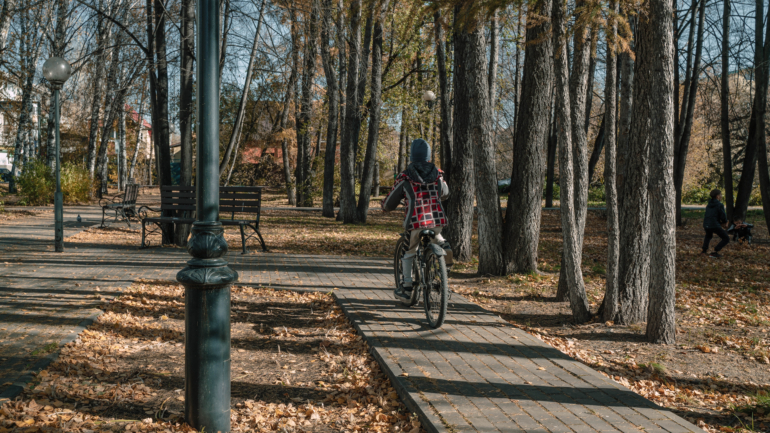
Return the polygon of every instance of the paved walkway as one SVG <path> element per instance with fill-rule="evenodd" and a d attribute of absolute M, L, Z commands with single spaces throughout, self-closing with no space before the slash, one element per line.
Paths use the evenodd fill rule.
<path fill-rule="evenodd" d="M 454 293 L 447 322 L 439 331 L 427 328 L 422 308 L 405 309 L 392 300 L 392 267 L 387 259 L 271 254 L 229 254 L 227 258 L 242 277 L 240 283 L 303 290 L 332 291 L 358 331 L 362 334 L 410 410 L 418 414 L 429 432 L 643 432 L 684 432 L 701 430 L 522 331 L 513 327 Z M 30 377 L 28 372 L 42 369 L 55 355 L 55 348 L 76 337 L 99 313 L 100 297 L 114 296 L 136 279 L 172 280 L 188 258 L 185 250 L 164 248 L 139 249 L 101 245 L 66 244 L 63 255 L 52 252 L 52 214 L 0 226 L 0 247 L 4 252 L 0 262 L 0 398 L 14 396 Z M 66 237 L 100 221 L 101 213 L 79 209 L 83 224 L 72 223 L 74 216 L 65 211 Z"/>

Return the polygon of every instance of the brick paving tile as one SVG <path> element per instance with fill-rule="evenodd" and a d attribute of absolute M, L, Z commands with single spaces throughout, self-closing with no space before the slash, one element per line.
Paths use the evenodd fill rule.
<path fill-rule="evenodd" d="M 451 298 L 448 317 L 442 329 L 429 329 L 421 306 L 407 308 L 395 302 L 392 295 L 393 273 L 390 259 L 257 253 L 227 255 L 231 267 L 239 272 L 241 284 L 300 290 L 332 292 L 352 323 L 370 345 L 371 351 L 410 410 L 417 413 L 428 432 L 696 432 L 702 430 L 609 379 L 456 294 Z M 79 332 L 99 315 L 101 303 L 117 295 L 133 281 L 144 278 L 171 282 L 189 257 L 184 250 L 173 248 L 138 249 L 105 245 L 74 245 L 65 243 L 65 254 L 52 252 L 53 215 L 44 215 L 13 224 L 0 225 L 0 247 L 5 252 L 0 262 L 0 384 L 0 398 L 14 395 L 31 377 L 29 373 L 41 369 L 56 356 L 55 348 L 75 338 Z M 65 208 L 65 237 L 101 222 L 98 208 Z M 75 223 L 76 213 L 82 215 L 83 223 Z"/>

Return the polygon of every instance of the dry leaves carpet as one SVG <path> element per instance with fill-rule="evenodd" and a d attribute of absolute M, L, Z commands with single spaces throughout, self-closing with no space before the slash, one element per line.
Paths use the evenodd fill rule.
<path fill-rule="evenodd" d="M 645 323 L 623 327 L 598 321 L 584 325 L 573 326 L 568 302 L 555 302 L 561 244 L 559 211 L 544 211 L 539 254 L 540 275 L 517 275 L 501 278 L 478 276 L 469 271 L 452 273 L 452 288 L 517 326 L 662 406 L 673 410 L 709 432 L 770 432 L 770 348 L 770 244 L 749 246 L 733 243 L 724 249 L 722 260 L 710 259 L 700 254 L 703 233 L 697 213 L 686 227 L 677 229 L 677 344 L 669 346 L 647 344 L 644 339 Z M 606 256 L 606 220 L 598 213 L 589 211 L 583 257 L 583 272 L 593 312 L 597 310 L 603 299 Z M 757 224 L 756 234 L 767 239 L 764 224 Z"/>
<path fill-rule="evenodd" d="M 296 292 L 234 287 L 232 291 L 232 413 L 232 427 L 235 432 L 271 431 L 286 432 L 422 432 L 419 422 L 407 412 L 388 380 L 329 294 Z M 18 400 L 0 406 L 0 432 L 189 432 L 194 431 L 183 422 L 184 396 L 184 290 L 176 284 L 146 282 L 135 284 L 107 305 L 105 313 L 74 342 L 62 348 L 60 357 L 47 369 L 41 372 Z"/>

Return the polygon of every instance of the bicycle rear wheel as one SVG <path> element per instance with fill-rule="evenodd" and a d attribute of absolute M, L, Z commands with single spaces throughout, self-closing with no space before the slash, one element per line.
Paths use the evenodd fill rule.
<path fill-rule="evenodd" d="M 394 256 L 394 276 L 396 287 L 403 287 L 403 267 L 401 259 L 402 259 L 408 248 L 408 240 L 402 236 L 397 243 Z M 409 300 L 399 299 L 399 302 L 404 305 L 410 307 L 415 305 L 418 301 L 418 290 L 413 288 L 411 297 Z M 414 282 L 418 275 L 416 267 L 418 261 L 415 259 L 412 273 Z"/>
<path fill-rule="evenodd" d="M 426 284 L 423 289 L 425 313 L 430 326 L 435 329 L 441 327 L 446 317 L 448 302 L 448 279 L 445 258 L 431 253 L 426 257 L 426 271 L 425 280 Z"/>

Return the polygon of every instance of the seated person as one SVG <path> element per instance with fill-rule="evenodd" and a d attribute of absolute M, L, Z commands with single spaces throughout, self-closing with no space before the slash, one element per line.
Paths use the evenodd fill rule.
<path fill-rule="evenodd" d="M 753 224 L 749 224 L 744 222 L 740 219 L 736 219 L 731 225 L 728 230 L 728 233 L 733 233 L 733 241 L 743 241 L 747 242 L 747 244 L 751 245 L 752 236 L 751 231 L 754 226 Z"/>

